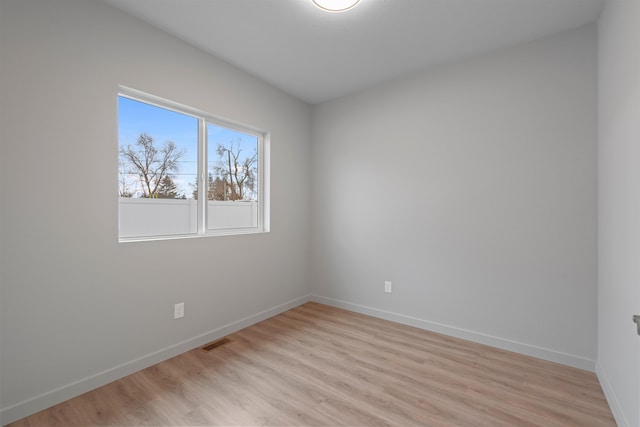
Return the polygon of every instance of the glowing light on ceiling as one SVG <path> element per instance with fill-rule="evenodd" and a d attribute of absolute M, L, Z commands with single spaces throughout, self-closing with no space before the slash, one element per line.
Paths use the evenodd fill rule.
<path fill-rule="evenodd" d="M 358 4 L 360 0 L 312 0 L 315 5 L 321 9 L 330 12 L 342 12 L 350 9 L 354 7 Z"/>

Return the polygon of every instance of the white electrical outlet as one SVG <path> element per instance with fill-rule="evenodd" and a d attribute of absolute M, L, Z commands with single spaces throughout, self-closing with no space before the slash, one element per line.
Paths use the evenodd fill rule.
<path fill-rule="evenodd" d="M 385 293 L 392 293 L 392 282 L 390 281 L 385 281 L 385 285 L 384 289 Z"/>
<path fill-rule="evenodd" d="M 174 319 L 184 318 L 184 303 L 176 303 L 174 307 Z"/>

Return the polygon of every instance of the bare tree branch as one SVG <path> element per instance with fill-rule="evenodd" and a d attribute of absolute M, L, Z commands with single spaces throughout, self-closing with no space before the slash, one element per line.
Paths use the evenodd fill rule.
<path fill-rule="evenodd" d="M 153 137 L 143 132 L 138 138 L 135 146 L 128 145 L 120 148 L 120 154 L 122 159 L 131 166 L 130 173 L 134 173 L 138 175 L 141 183 L 143 184 L 143 197 L 156 197 L 160 184 L 165 177 L 170 177 L 170 172 L 177 172 L 179 169 L 179 159 L 185 154 L 185 150 L 179 150 L 174 142 L 170 141 L 165 142 L 159 151 L 154 145 Z"/>
<path fill-rule="evenodd" d="M 219 144 L 216 151 L 219 158 L 218 164 L 214 167 L 217 177 L 221 180 L 224 185 L 225 190 L 224 195 L 224 200 L 244 200 L 247 196 L 247 192 L 254 193 L 255 189 L 257 170 L 257 150 L 252 156 L 242 158 L 242 149 L 238 147 L 232 141 L 227 145 Z"/>

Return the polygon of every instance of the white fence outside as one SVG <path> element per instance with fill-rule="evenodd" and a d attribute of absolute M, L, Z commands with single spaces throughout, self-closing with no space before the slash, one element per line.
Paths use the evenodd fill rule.
<path fill-rule="evenodd" d="M 193 199 L 161 199 L 119 198 L 119 238 L 143 237 L 161 235 L 195 234 L 197 230 L 197 201 Z M 207 211 L 208 229 L 213 230 L 257 227 L 257 201 L 208 201 Z"/>

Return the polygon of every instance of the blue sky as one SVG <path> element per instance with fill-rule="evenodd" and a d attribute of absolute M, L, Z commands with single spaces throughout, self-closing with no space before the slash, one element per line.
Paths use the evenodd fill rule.
<path fill-rule="evenodd" d="M 156 147 L 160 148 L 167 141 L 172 141 L 185 154 L 180 158 L 180 170 L 173 174 L 175 183 L 188 198 L 192 197 L 193 185 L 196 181 L 197 169 L 198 120 L 194 117 L 172 111 L 120 96 L 118 107 L 118 127 L 119 148 L 128 145 L 135 146 L 137 139 L 141 133 L 146 133 L 152 136 Z M 210 123 L 208 123 L 208 161 L 210 172 L 218 159 L 216 152 L 219 143 L 228 146 L 231 142 L 242 149 L 242 154 L 252 155 L 255 151 L 257 144 L 256 137 Z"/>

